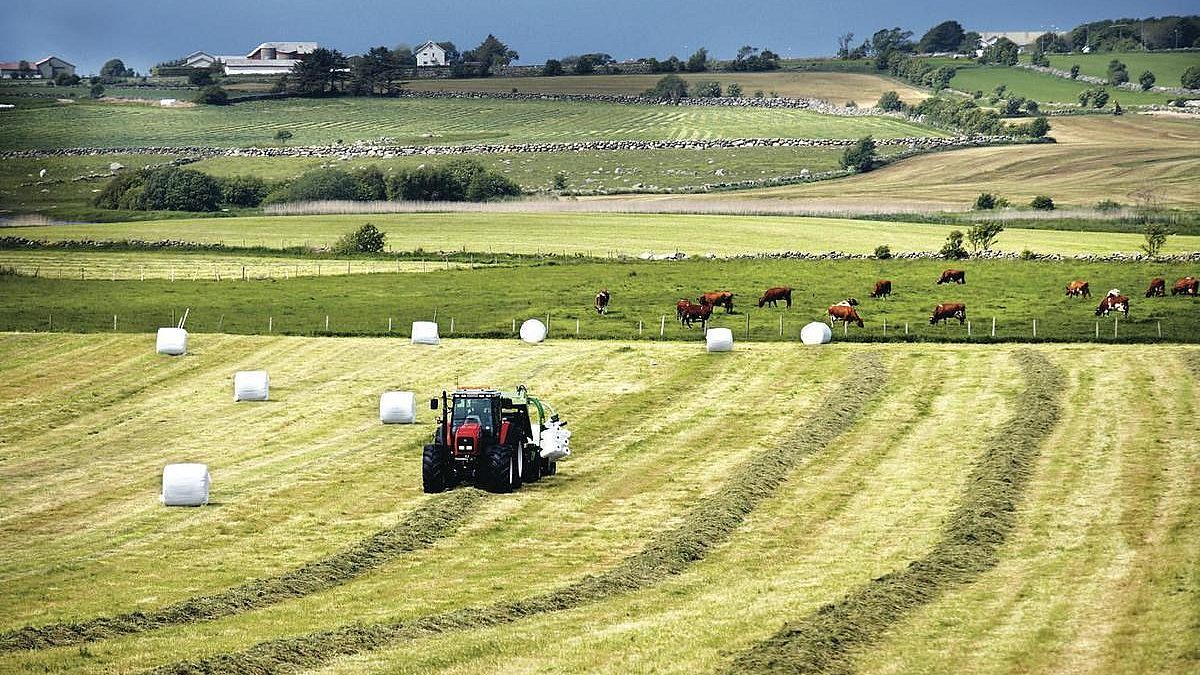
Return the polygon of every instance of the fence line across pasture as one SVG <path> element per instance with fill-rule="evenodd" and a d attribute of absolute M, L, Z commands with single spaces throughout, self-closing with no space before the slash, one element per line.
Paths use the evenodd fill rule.
<path fill-rule="evenodd" d="M 177 262 L 154 261 L 134 264 L 127 260 L 93 260 L 87 265 L 48 256 L 44 258 L 23 256 L 19 259 L 0 254 L 0 265 L 20 275 L 41 278 L 122 281 L 191 281 L 284 280 L 294 278 L 388 273 L 419 273 L 432 271 L 486 267 L 488 262 L 462 262 L 445 259 L 408 261 L 404 260 L 289 260 L 245 262 L 235 258 L 184 260 Z"/>

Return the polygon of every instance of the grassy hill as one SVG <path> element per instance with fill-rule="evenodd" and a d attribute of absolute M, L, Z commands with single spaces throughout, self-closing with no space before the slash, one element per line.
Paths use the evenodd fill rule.
<path fill-rule="evenodd" d="M 1066 104 L 1078 106 L 1078 94 L 1084 90 L 1097 88 L 1098 85 L 1068 79 L 1015 67 L 968 65 L 954 62 L 958 70 L 951 81 L 952 88 L 969 93 L 982 90 L 985 98 L 991 94 L 998 85 L 1006 85 L 1008 93 L 1034 99 L 1043 104 Z M 1120 102 L 1123 106 L 1153 104 L 1163 104 L 1174 97 L 1166 94 L 1124 90 L 1106 86 L 1102 88 L 1109 93 L 1110 97 L 1107 109 L 1111 111 L 1114 101 Z M 1130 77 L 1135 80 L 1140 71 Z"/>
<path fill-rule="evenodd" d="M 847 616 L 878 635 L 840 656 L 862 672 L 891 672 L 894 666 L 940 672 L 1080 669 L 1176 673 L 1189 672 L 1198 645 L 1190 622 L 1200 589 L 1196 576 L 1198 478 L 1193 449 L 1200 356 L 1193 348 L 963 348 L 752 345 L 720 357 L 672 344 L 449 342 L 434 350 L 370 339 L 250 338 L 200 335 L 186 358 L 156 357 L 149 336 L 0 336 L 0 426 L 3 430 L 0 631 L 160 607 L 293 571 L 396 527 L 411 528 L 414 514 L 450 511 L 458 523 L 414 548 L 380 548 L 381 559 L 328 587 L 206 622 L 192 613 L 163 628 L 81 645 L 0 654 L 0 671 L 121 673 L 209 658 L 212 668 L 322 666 L 329 672 L 488 672 L 521 670 L 715 672 L 768 642 L 785 622 L 803 626 L 821 606 L 853 598 L 939 549 L 956 514 L 978 505 L 973 479 L 1013 479 L 989 467 L 1008 423 L 1033 416 L 1030 386 L 1054 398 L 1053 424 L 1034 429 L 1024 474 L 1016 474 L 1012 518 L 997 530 L 995 560 L 974 570 L 971 584 L 942 581 L 938 592 L 882 624 L 862 606 Z M 427 410 L 414 427 L 383 427 L 376 418 L 379 391 L 403 387 L 429 397 L 456 381 L 504 385 L 523 381 L 555 403 L 575 431 L 572 456 L 554 476 L 513 495 L 420 495 L 417 451 L 430 428 Z M 155 501 L 162 465 L 180 460 L 208 462 L 214 477 L 212 506 L 166 510 Z M 272 403 L 233 404 L 228 391 L 233 370 L 262 367 L 272 372 Z M 674 537 L 709 543 L 659 575 L 623 578 L 639 564 L 664 564 L 659 543 Z M 726 509 L 750 467 L 758 467 L 759 493 L 737 512 Z M 724 526 L 708 520 L 709 539 L 692 523 L 703 513 L 729 514 Z M 790 454 L 795 459 L 766 468 L 760 458 Z M 538 603 L 565 601 L 561 612 Z"/>
<path fill-rule="evenodd" d="M 1200 66 L 1200 52 L 1135 52 L 1047 55 L 1052 67 L 1069 71 L 1072 65 L 1080 65 L 1080 74 L 1106 78 L 1108 65 L 1111 60 L 1117 59 L 1126 65 L 1131 81 L 1137 82 L 1142 72 L 1149 70 L 1156 75 L 1156 86 L 1179 87 L 1181 74 L 1190 66 Z"/>

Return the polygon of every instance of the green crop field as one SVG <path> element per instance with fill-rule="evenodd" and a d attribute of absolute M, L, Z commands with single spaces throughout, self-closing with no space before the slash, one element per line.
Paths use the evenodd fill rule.
<path fill-rule="evenodd" d="M 893 252 L 940 250 L 949 231 L 963 226 L 811 217 L 639 214 L 539 213 L 534 203 L 526 213 L 487 212 L 308 216 L 264 216 L 0 228 L 0 235 L 50 240 L 153 240 L 166 239 L 237 246 L 291 247 L 300 245 L 328 246 L 344 233 L 370 221 L 385 233 L 391 251 L 456 251 L 609 255 L 682 252 L 695 256 L 787 251 L 871 253 L 881 243 L 890 246 Z M 1144 240 L 1139 234 L 1103 232 L 1087 233 L 1049 230 L 1011 229 L 1002 232 L 993 248 L 1003 251 L 1073 254 L 1084 253 L 1136 252 Z M 1169 236 L 1164 252 L 1200 251 L 1200 237 L 1192 235 Z"/>
<path fill-rule="evenodd" d="M 970 93 L 981 90 L 985 97 L 989 96 L 998 85 L 1005 85 L 1009 93 L 1034 99 L 1040 103 L 1058 103 L 1078 105 L 1078 94 L 1084 90 L 1097 88 L 1098 85 L 1074 81 L 1064 78 L 1019 68 L 998 66 L 963 65 L 957 62 L 952 64 L 959 69 L 950 83 L 954 89 Z M 1174 97 L 1166 94 L 1125 90 L 1108 87 L 1103 87 L 1110 95 L 1108 107 L 1111 111 L 1114 100 L 1125 105 L 1162 104 Z"/>
<path fill-rule="evenodd" d="M 1115 340 L 1200 342 L 1200 300 L 1184 297 L 1142 298 L 1151 277 L 1177 278 L 1200 275 L 1196 264 L 985 261 L 836 261 L 750 260 L 616 263 L 551 260 L 531 265 L 512 263 L 475 269 L 449 269 L 435 260 L 425 274 L 365 273 L 367 264 L 352 263 L 350 275 L 296 276 L 282 265 L 270 279 L 261 279 L 263 266 L 252 267 L 259 280 L 219 282 L 185 264 L 175 269 L 175 279 L 111 280 L 98 269 L 87 270 L 88 254 L 79 254 L 62 265 L 74 278 L 51 279 L 0 275 L 0 331 L 112 332 L 115 314 L 119 331 L 147 332 L 172 323 L 190 307 L 188 325 L 196 331 L 368 334 L 407 336 L 412 321 L 438 319 L 446 336 L 510 336 L 526 318 L 549 317 L 552 334 L 561 337 L 702 340 L 700 327 L 684 328 L 675 321 L 675 301 L 718 290 L 735 292 L 735 314 L 717 309 L 710 325 L 732 328 L 741 339 L 796 341 L 803 324 L 825 320 L 828 305 L 855 296 L 865 326 L 837 330 L 855 340 L 925 340 L 976 341 L 990 339 L 994 319 L 997 340 L 1111 341 Z M 928 325 L 933 306 L 942 302 L 965 302 L 972 325 Z M 1093 316 L 1100 298 L 1113 287 L 1132 297 L 1129 318 Z M 794 289 L 792 309 L 755 307 L 764 288 L 788 285 Z M 1074 279 L 1089 281 L 1094 298 L 1066 298 L 1063 287 Z M 967 271 L 967 284 L 942 286 L 935 283 L 947 266 Z M 609 314 L 598 316 L 592 306 L 597 290 L 607 287 L 614 297 Z M 868 299 L 876 279 L 892 279 L 894 295 L 886 300 Z M 136 256 L 128 266 L 137 273 Z"/>
<path fill-rule="evenodd" d="M 1072 65 L 1080 65 L 1080 74 L 1106 78 L 1108 63 L 1115 58 L 1125 64 L 1131 81 L 1136 83 L 1142 72 L 1149 70 L 1156 76 L 1156 86 L 1179 87 L 1181 75 L 1190 66 L 1200 66 L 1200 52 L 1132 52 L 1077 54 L 1048 54 L 1051 66 L 1060 69 L 1069 71 Z M 1028 57 L 1023 57 L 1023 61 L 1028 61 Z"/>
<path fill-rule="evenodd" d="M 193 334 L 188 357 L 156 357 L 151 336 L 0 335 L 0 580 L 0 671 L 58 673 L 283 671 L 360 672 L 763 672 L 766 664 L 817 671 L 819 664 L 863 672 L 1192 672 L 1198 651 L 1200 466 L 1197 457 L 1200 351 L 1178 347 L 1013 347 L 744 345 L 722 356 L 674 343 L 451 341 L 430 349 L 382 339 L 316 339 Z M 419 452 L 433 417 L 423 410 L 416 426 L 382 426 L 376 417 L 379 392 L 400 387 L 430 397 L 458 381 L 507 387 L 521 381 L 554 404 L 574 430 L 573 454 L 557 474 L 508 496 L 463 489 L 433 497 L 420 494 Z M 163 464 L 204 461 L 213 473 L 212 504 L 196 509 L 159 507 L 156 498 Z M 271 402 L 234 404 L 230 395 L 232 372 L 250 367 L 270 370 Z"/>
<path fill-rule="evenodd" d="M 270 145 L 279 128 L 293 132 L 292 144 L 324 144 L 386 138 L 400 144 L 506 143 L 555 141 L 743 138 L 754 137 L 831 138 L 940 136 L 944 133 L 910 122 L 886 117 L 838 117 L 800 110 L 654 105 L 631 105 L 549 101 L 345 98 L 320 100 L 302 99 L 259 101 L 233 105 L 165 109 L 148 106 L 81 103 L 51 107 L 31 107 L 0 111 L 6 132 L 0 138 L 0 149 L 209 145 L 224 146 Z"/>

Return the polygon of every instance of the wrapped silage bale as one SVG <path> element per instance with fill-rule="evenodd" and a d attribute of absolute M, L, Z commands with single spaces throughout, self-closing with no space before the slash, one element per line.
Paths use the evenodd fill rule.
<path fill-rule="evenodd" d="M 564 427 L 563 423 L 559 421 L 551 421 L 546 424 L 540 435 L 540 456 L 551 461 L 557 461 L 570 455 L 569 441 L 572 432 Z"/>
<path fill-rule="evenodd" d="M 827 324 L 819 322 L 811 322 L 803 327 L 801 331 L 801 340 L 804 345 L 818 345 L 830 343 L 832 339 L 832 330 Z"/>
<path fill-rule="evenodd" d="M 266 370 L 258 370 L 254 371 L 239 371 L 235 373 L 234 382 L 234 401 L 267 401 L 269 396 L 269 376 Z"/>
<path fill-rule="evenodd" d="M 410 424 L 415 422 L 415 396 L 413 392 L 407 391 L 387 391 L 380 396 L 379 413 L 381 422 L 385 424 Z"/>
<path fill-rule="evenodd" d="M 731 329 L 727 328 L 709 328 L 705 334 L 707 350 L 709 352 L 728 352 L 733 350 L 733 334 Z"/>
<path fill-rule="evenodd" d="M 172 327 L 162 327 L 158 329 L 156 341 L 156 353 L 176 356 L 186 354 L 187 348 L 188 333 L 185 329 Z"/>
<path fill-rule="evenodd" d="M 207 465 L 199 463 L 177 463 L 167 465 L 163 471 L 160 501 L 166 506 L 200 506 L 208 503 L 211 480 Z"/>
<path fill-rule="evenodd" d="M 416 321 L 412 322 L 411 339 L 412 344 L 438 345 L 440 341 L 439 336 L 437 323 L 429 321 Z"/>
<path fill-rule="evenodd" d="M 538 319 L 529 319 L 522 323 L 520 330 L 520 336 L 522 340 L 530 344 L 536 344 L 545 340 L 548 331 L 546 325 Z"/>

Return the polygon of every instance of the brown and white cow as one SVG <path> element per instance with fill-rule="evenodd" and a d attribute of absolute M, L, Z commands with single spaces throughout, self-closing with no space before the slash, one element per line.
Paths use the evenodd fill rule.
<path fill-rule="evenodd" d="M 939 284 L 950 283 L 965 284 L 965 270 L 946 269 L 942 273 L 940 279 L 935 283 Z"/>
<path fill-rule="evenodd" d="M 885 298 L 891 294 L 892 290 L 892 282 L 889 280 L 878 280 L 875 284 L 875 286 L 869 297 L 874 298 Z"/>
<path fill-rule="evenodd" d="M 709 304 L 715 306 L 723 306 L 728 314 L 733 312 L 733 302 L 734 294 L 731 292 L 713 292 L 703 294 L 697 299 L 697 303 L 702 304 Z"/>
<path fill-rule="evenodd" d="M 966 306 L 962 303 L 941 303 L 935 307 L 930 320 L 930 325 L 934 325 L 939 321 L 946 323 L 949 319 L 956 318 L 960 321 L 960 325 L 964 324 L 966 320 Z"/>
<path fill-rule="evenodd" d="M 607 289 L 603 289 L 598 292 L 595 298 L 595 308 L 598 314 L 606 314 L 611 297 L 610 293 Z"/>
<path fill-rule="evenodd" d="M 1180 295 L 1197 296 L 1200 291 L 1200 280 L 1190 276 L 1188 276 L 1177 281 L 1172 288 L 1172 295 Z"/>
<path fill-rule="evenodd" d="M 778 301 L 786 301 L 786 307 L 790 309 L 792 302 L 791 294 L 793 290 L 789 287 L 773 287 L 766 290 L 760 298 L 758 302 L 758 307 L 761 308 L 768 303 L 772 307 L 776 307 Z"/>
<path fill-rule="evenodd" d="M 1150 283 L 1150 285 L 1145 294 L 1145 297 L 1161 297 L 1165 296 L 1165 279 L 1161 278 L 1153 278 Z"/>
<path fill-rule="evenodd" d="M 1088 282 L 1076 280 L 1069 282 L 1066 286 L 1066 296 L 1071 297 L 1090 297 L 1090 291 Z"/>
<path fill-rule="evenodd" d="M 676 304 L 676 310 L 677 318 L 682 324 L 684 312 L 692 305 L 690 300 L 685 298 L 680 298 Z"/>
<path fill-rule="evenodd" d="M 706 327 L 707 322 L 711 316 L 714 306 L 708 303 L 704 303 L 697 305 L 689 302 L 687 306 L 679 310 L 681 324 L 686 327 L 690 328 L 694 322 L 700 322 L 702 327 Z"/>
<path fill-rule="evenodd" d="M 1114 288 L 1102 299 L 1095 313 L 1096 316 L 1106 316 L 1111 312 L 1121 312 L 1127 319 L 1129 312 L 1129 298 L 1121 294 Z"/>
<path fill-rule="evenodd" d="M 839 303 L 829 307 L 828 314 L 831 320 L 835 322 L 855 323 L 861 328 L 865 324 L 853 306 L 843 303 Z"/>

